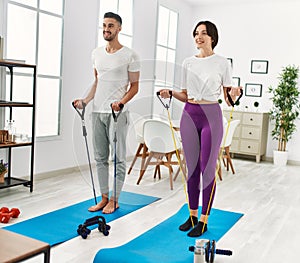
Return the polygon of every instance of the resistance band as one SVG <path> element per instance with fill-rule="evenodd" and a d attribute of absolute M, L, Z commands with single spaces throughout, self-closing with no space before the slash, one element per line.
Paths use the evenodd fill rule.
<path fill-rule="evenodd" d="M 170 89 L 169 93 L 170 95 L 169 101 L 168 103 L 164 103 L 160 97 L 160 92 L 157 92 L 157 96 L 158 98 L 161 102 L 164 107 L 165 108 L 166 108 L 168 114 L 168 118 L 170 126 L 172 137 L 173 142 L 175 147 L 176 156 L 179 164 L 181 175 L 182 173 L 182 181 L 184 188 L 185 196 L 188 207 L 190 218 L 192 223 L 192 227 L 194 227 L 194 223 L 192 219 L 191 210 L 190 208 L 188 196 L 186 184 L 186 177 L 184 173 L 182 168 L 182 164 L 180 156 L 178 150 L 175 138 L 174 130 L 170 115 L 169 109 L 170 107 L 172 96 L 172 92 Z"/>
<path fill-rule="evenodd" d="M 216 182 L 216 178 L 220 168 L 221 170 L 220 160 L 224 150 L 224 147 L 231 121 L 233 119 L 232 115 L 233 117 L 234 106 L 237 105 L 238 105 L 239 101 L 243 94 L 243 90 L 241 88 L 240 93 L 240 94 L 237 100 L 234 102 L 231 97 L 229 91 L 230 93 L 231 88 L 226 90 L 228 100 L 232 107 L 232 108 L 230 112 L 230 117 L 228 122 L 223 140 L 223 144 L 221 148 L 218 159 L 217 164 L 214 180 L 212 189 L 210 195 L 208 207 L 205 217 L 205 221 L 202 228 L 202 233 L 203 233 L 205 225 L 207 222 L 208 213 L 210 210 L 210 208 L 212 200 L 212 196 L 215 188 Z"/>
<path fill-rule="evenodd" d="M 114 210 L 116 210 L 116 175 L 116 168 L 117 156 L 116 157 L 117 148 L 116 150 L 117 144 L 117 120 L 122 111 L 124 107 L 124 105 L 123 104 L 119 104 L 120 110 L 116 115 L 115 111 L 113 110 L 112 103 L 111 106 L 112 114 L 114 121 L 114 140 L 113 138 L 114 146 Z"/>
<path fill-rule="evenodd" d="M 223 144 L 220 151 L 217 163 L 216 171 L 214 179 L 214 181 L 211 193 L 210 192 L 210 197 L 207 211 L 205 217 L 205 221 L 203 225 L 202 232 L 203 233 L 205 225 L 207 222 L 208 210 L 209 212 L 210 208 L 212 200 L 212 195 L 214 191 L 216 183 L 216 177 L 220 168 L 221 168 L 220 163 L 220 159 L 221 155 L 223 152 L 226 139 L 232 118 L 233 113 L 234 109 L 234 106 L 238 104 L 240 99 L 243 95 L 243 91 L 241 90 L 240 89 L 240 94 L 237 100 L 234 102 L 231 97 L 229 93 L 230 89 L 227 89 L 227 95 L 230 105 L 231 103 L 232 109 L 230 113 L 230 118 L 227 125 L 224 138 L 223 140 Z M 170 97 L 169 101 L 168 103 L 164 103 L 160 97 L 160 92 L 157 92 L 157 95 L 163 106 L 167 109 L 168 117 L 172 134 L 172 137 L 176 152 L 176 156 L 178 160 L 180 166 L 180 170 L 182 173 L 182 177 L 186 199 L 192 224 L 193 228 L 194 227 L 194 223 L 193 222 L 189 203 L 188 194 L 186 188 L 186 182 L 182 168 L 182 165 L 180 157 L 178 152 L 175 138 L 174 133 L 174 131 L 169 111 L 170 106 L 172 97 L 172 91 L 169 91 Z"/>
<path fill-rule="evenodd" d="M 82 127 L 83 135 L 85 139 L 86 148 L 88 160 L 90 173 L 91 180 L 92 184 L 93 192 L 94 197 L 95 205 L 97 205 L 97 200 L 96 195 L 94 182 L 92 170 L 89 151 L 87 140 L 87 131 L 86 129 L 84 116 L 85 112 L 86 105 L 82 100 L 82 109 L 81 113 L 77 107 L 76 107 L 74 102 L 72 102 L 72 105 L 80 117 L 82 122 Z"/>

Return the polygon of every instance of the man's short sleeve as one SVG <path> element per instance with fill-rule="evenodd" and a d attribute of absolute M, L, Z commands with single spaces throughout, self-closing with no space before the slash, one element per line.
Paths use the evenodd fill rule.
<path fill-rule="evenodd" d="M 136 72 L 140 71 L 140 66 L 141 68 L 140 61 L 139 57 L 136 52 L 132 51 L 130 65 L 129 63 L 128 71 L 131 72 Z"/>

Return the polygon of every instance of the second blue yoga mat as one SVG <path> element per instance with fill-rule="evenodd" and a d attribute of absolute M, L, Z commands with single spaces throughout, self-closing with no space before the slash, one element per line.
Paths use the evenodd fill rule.
<path fill-rule="evenodd" d="M 93 213 L 88 211 L 88 207 L 94 204 L 94 199 L 87 200 L 49 213 L 8 226 L 3 228 L 11 231 L 48 243 L 52 246 L 66 241 L 77 236 L 77 228 L 79 224 L 83 224 L 85 220 L 94 216 L 100 215 L 105 217 L 106 222 L 110 222 L 141 208 L 159 199 L 160 198 L 138 194 L 127 192 L 122 192 L 120 196 L 119 203 L 120 207 L 112 214 L 102 214 L 102 212 L 95 212 Z M 97 225 L 89 227 L 89 229 L 93 229 L 97 227 Z"/>
<path fill-rule="evenodd" d="M 94 263 L 116 263 L 114 262 L 123 263 L 155 263 L 159 262 L 168 263 L 180 263 L 193 262 L 193 253 L 188 251 L 189 246 L 194 246 L 196 238 L 188 237 L 186 232 L 179 231 L 177 227 L 186 220 L 188 213 L 187 205 L 184 205 L 177 213 L 155 227 L 129 242 L 124 245 L 115 248 L 105 249 L 101 249 L 96 255 L 94 259 Z M 209 230 L 201 236 L 201 239 L 219 240 L 244 214 L 225 211 L 217 209 L 212 209 L 209 219 Z"/>

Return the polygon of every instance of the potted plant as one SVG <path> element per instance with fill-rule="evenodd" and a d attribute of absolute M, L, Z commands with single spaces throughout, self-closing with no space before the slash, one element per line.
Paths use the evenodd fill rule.
<path fill-rule="evenodd" d="M 3 160 L 1 160 L 0 163 L 0 183 L 4 183 L 4 176 L 6 172 L 7 174 L 7 168 L 8 164 L 7 163 L 3 163 Z"/>
<path fill-rule="evenodd" d="M 273 103 L 273 105 L 269 112 L 270 119 L 274 121 L 274 127 L 272 131 L 272 138 L 278 141 L 278 147 L 277 151 L 274 151 L 274 164 L 280 164 L 285 165 L 287 162 L 287 155 L 286 146 L 288 141 L 289 141 L 296 130 L 296 126 L 295 122 L 299 114 L 300 107 L 299 98 L 298 80 L 299 72 L 299 67 L 292 65 L 284 67 L 282 71 L 279 76 L 279 83 L 277 87 L 269 87 L 269 91 L 272 95 L 271 99 Z M 278 155 L 280 156 L 278 160 Z"/>

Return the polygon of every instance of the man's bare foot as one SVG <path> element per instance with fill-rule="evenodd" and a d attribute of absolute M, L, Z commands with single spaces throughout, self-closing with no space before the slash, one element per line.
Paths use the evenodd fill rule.
<path fill-rule="evenodd" d="M 114 203 L 116 202 L 113 200 L 109 200 L 109 201 L 105 207 L 103 209 L 102 213 L 105 214 L 110 214 L 114 212 L 115 212 L 115 206 L 117 210 L 119 207 L 118 202 Z"/>
<path fill-rule="evenodd" d="M 108 199 L 105 199 L 105 198 L 101 200 L 101 202 L 96 205 L 92 206 L 89 208 L 88 207 L 88 211 L 93 212 L 99 211 L 103 209 L 108 203 Z"/>

